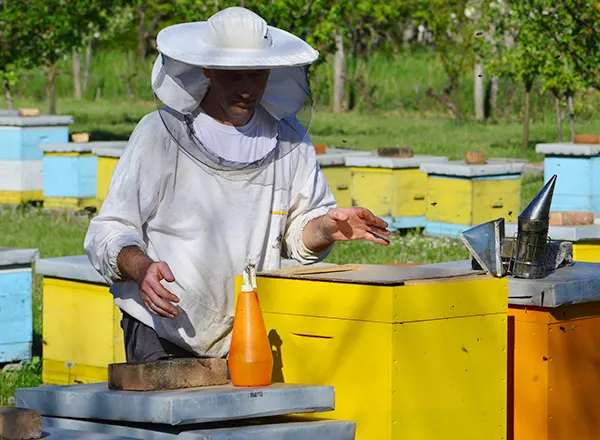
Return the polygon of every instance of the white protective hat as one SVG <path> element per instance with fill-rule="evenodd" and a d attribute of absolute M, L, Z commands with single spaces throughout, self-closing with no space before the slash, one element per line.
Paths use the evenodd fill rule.
<path fill-rule="evenodd" d="M 207 21 L 186 23 L 170 26 L 160 31 L 157 37 L 157 48 L 160 53 L 152 69 L 152 89 L 157 98 L 169 108 L 165 111 L 181 122 L 192 120 L 210 85 L 210 80 L 203 74 L 203 68 L 226 70 L 247 70 L 272 69 L 260 104 L 278 123 L 285 123 L 295 131 L 296 144 L 305 136 L 309 126 L 299 123 L 298 114 L 303 111 L 312 111 L 312 99 L 307 73 L 307 66 L 314 62 L 320 54 L 307 43 L 286 31 L 270 26 L 260 16 L 245 8 L 231 7 L 214 14 Z M 212 157 L 218 162 L 218 169 L 241 169 L 247 165 L 227 163 L 225 159 Z M 205 155 L 211 156 L 211 152 L 199 145 Z M 194 149 L 184 147 L 179 136 L 177 140 L 188 152 Z M 280 157 L 285 154 L 281 151 L 275 156 Z M 198 144 L 199 139 L 192 139 L 193 143 Z M 164 122 L 169 130 L 171 124 Z"/>

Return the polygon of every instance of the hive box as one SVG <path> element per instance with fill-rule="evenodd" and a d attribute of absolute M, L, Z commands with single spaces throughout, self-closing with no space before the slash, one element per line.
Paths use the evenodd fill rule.
<path fill-rule="evenodd" d="M 600 264 L 576 262 L 571 266 L 560 268 L 541 279 L 526 280 L 508 277 L 508 405 L 508 440 L 588 440 L 597 439 L 600 431 L 600 419 L 597 415 L 597 401 L 600 390 L 600 376 L 597 369 L 600 364 L 600 352 L 596 349 L 600 343 Z M 471 267 L 470 260 L 430 266 L 447 270 Z"/>
<path fill-rule="evenodd" d="M 69 142 L 71 143 L 47 144 L 39 146 L 44 155 L 43 163 L 44 167 L 44 207 L 51 209 L 80 209 L 97 205 L 97 178 L 99 158 L 92 153 L 92 149 L 97 148 L 108 149 L 112 148 L 123 149 L 125 142 L 89 142 L 81 143 Z"/>
<path fill-rule="evenodd" d="M 420 166 L 421 171 L 427 174 L 427 198 L 426 209 L 427 225 L 424 233 L 433 236 L 444 236 L 457 238 L 461 232 L 475 225 L 503 217 L 509 221 L 518 217 L 520 209 L 521 174 L 526 164 L 490 160 L 484 165 L 468 165 L 463 161 L 452 161 L 445 163 L 426 163 Z"/>
<path fill-rule="evenodd" d="M 382 218 L 390 225 L 390 229 L 398 229 L 424 227 L 426 223 L 426 208 L 427 176 L 418 169 L 423 163 L 443 163 L 448 161 L 447 157 L 431 156 L 415 156 L 407 158 L 397 158 L 372 156 L 370 157 L 348 157 L 345 162 L 347 167 L 351 167 L 352 183 L 352 206 L 364 207 L 370 210 L 377 216 Z"/>
<path fill-rule="evenodd" d="M 108 380 L 108 364 L 125 362 L 123 334 L 120 324 L 121 312 L 114 304 L 113 297 L 106 282 L 95 270 L 86 255 L 55 258 L 40 259 L 37 265 L 36 272 L 44 276 L 43 287 L 43 337 L 44 341 L 42 375 L 43 382 L 49 384 L 66 384 L 100 382 Z"/>
<path fill-rule="evenodd" d="M 0 363 L 26 360 L 30 360 L 32 354 L 31 350 L 33 337 L 32 303 L 32 265 L 39 255 L 37 249 L 25 249 L 0 247 Z"/>
<path fill-rule="evenodd" d="M 68 127 L 73 121 L 72 116 L 39 116 L 31 117 L 9 116 L 0 116 L 0 171 L 0 204 L 18 204 L 28 202 L 43 201 L 43 154 L 38 147 L 44 144 L 68 141 Z"/>
<path fill-rule="evenodd" d="M 359 265 L 358 269 L 345 272 L 302 275 L 278 271 L 257 276 L 258 294 L 274 356 L 273 382 L 333 385 L 336 393 L 336 411 L 318 415 L 357 422 L 357 440 L 426 439 L 504 439 L 506 434 L 506 335 L 507 281 L 481 275 L 462 277 L 468 270 L 429 270 L 416 267 Z M 236 293 L 240 288 L 241 278 L 236 278 Z"/>
<path fill-rule="evenodd" d="M 573 257 L 575 261 L 600 263 L 600 225 L 580 225 L 576 226 L 549 226 L 548 235 L 553 241 L 569 241 L 573 243 Z M 516 236 L 517 232 L 517 223 L 509 223 L 505 225 L 505 232 L 507 236 Z"/>
<path fill-rule="evenodd" d="M 97 172 L 96 195 L 96 204 L 98 208 L 100 208 L 108 192 L 113 173 L 116 166 L 127 144 L 126 140 L 121 142 L 103 143 L 111 145 L 92 146 L 92 152 L 97 158 Z"/>
<path fill-rule="evenodd" d="M 600 144 L 547 143 L 536 145 L 536 152 L 545 155 L 544 164 L 544 176 L 546 183 L 555 173 L 558 177 L 556 183 L 551 207 L 551 211 L 588 211 L 600 213 Z"/>
<path fill-rule="evenodd" d="M 350 168 L 345 166 L 345 159 L 348 157 L 354 157 L 371 156 L 372 152 L 331 147 L 327 147 L 325 154 L 317 155 L 317 161 L 334 195 L 339 207 L 344 208 L 352 207 L 352 201 L 351 190 L 352 180 Z"/>

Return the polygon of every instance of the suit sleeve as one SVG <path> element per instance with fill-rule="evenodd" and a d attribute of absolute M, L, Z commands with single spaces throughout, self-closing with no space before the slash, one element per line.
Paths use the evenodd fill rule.
<path fill-rule="evenodd" d="M 320 252 L 314 252 L 307 248 L 303 242 L 302 235 L 305 227 L 310 220 L 324 215 L 332 208 L 336 208 L 337 204 L 328 183 L 321 170 L 317 161 L 316 154 L 312 145 L 306 144 L 297 148 L 302 148 L 297 172 L 292 187 L 291 205 L 289 210 L 284 241 L 284 256 L 295 260 L 303 264 L 308 264 L 321 261 L 328 256 L 332 249 L 334 244 Z"/>
<path fill-rule="evenodd" d="M 128 246 L 137 246 L 145 252 L 148 250 L 144 235 L 143 226 L 156 210 L 160 199 L 166 138 L 161 130 L 162 124 L 157 114 L 153 113 L 146 116 L 139 122 L 114 170 L 108 192 L 98 215 L 92 219 L 84 241 L 84 247 L 90 261 L 96 270 L 111 284 L 123 280 L 117 265 L 117 257 L 122 248 Z"/>

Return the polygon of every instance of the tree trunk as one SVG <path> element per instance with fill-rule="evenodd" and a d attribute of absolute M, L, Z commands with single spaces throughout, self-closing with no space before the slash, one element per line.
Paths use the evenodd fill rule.
<path fill-rule="evenodd" d="M 560 104 L 560 100 L 558 96 L 555 96 L 556 111 L 557 133 L 557 140 L 559 143 L 562 142 L 562 122 Z"/>
<path fill-rule="evenodd" d="M 484 108 L 484 88 L 483 71 L 483 67 L 479 59 L 478 59 L 474 67 L 474 89 L 475 111 L 475 116 L 477 121 L 481 122 L 485 119 Z"/>
<path fill-rule="evenodd" d="M 4 83 L 5 95 L 7 102 L 8 110 L 11 111 L 13 110 L 13 102 L 12 95 L 9 84 L 8 79 L 4 79 Z"/>
<path fill-rule="evenodd" d="M 83 91 L 84 93 L 87 88 L 89 79 L 89 77 L 91 66 L 92 46 L 92 42 L 93 38 L 91 35 L 88 40 L 88 43 L 86 49 L 86 53 L 85 66 L 83 84 Z"/>
<path fill-rule="evenodd" d="M 76 100 L 82 100 L 81 75 L 81 64 L 80 55 L 79 51 L 73 49 L 73 73 L 74 91 L 74 95 Z"/>
<path fill-rule="evenodd" d="M 529 125 L 530 109 L 530 96 L 533 83 L 525 85 L 525 95 L 524 110 L 523 133 L 523 138 L 522 149 L 523 153 L 526 153 L 528 146 Z"/>
<path fill-rule="evenodd" d="M 490 105 L 490 112 L 493 118 L 498 117 L 498 110 L 497 103 L 499 91 L 499 77 L 495 74 L 491 79 Z"/>
<path fill-rule="evenodd" d="M 343 104 L 345 84 L 345 65 L 344 44 L 342 35 L 339 33 L 335 35 L 336 49 L 334 62 L 333 105 L 333 109 L 334 113 L 340 113 L 343 108 Z"/>
<path fill-rule="evenodd" d="M 138 56 L 141 60 L 145 59 L 147 52 L 147 48 L 148 44 L 146 36 L 145 21 L 145 15 L 146 17 L 145 11 L 142 7 L 138 7 L 138 12 L 140 19 L 138 30 Z"/>
<path fill-rule="evenodd" d="M 55 82 L 56 76 L 56 62 L 46 67 L 47 92 L 47 96 L 49 100 L 49 115 L 56 115 L 56 86 Z"/>
<path fill-rule="evenodd" d="M 571 142 L 573 142 L 575 134 L 574 117 L 575 119 L 574 110 L 574 103 L 573 94 L 569 92 L 568 97 L 568 106 L 569 110 L 570 124 Z"/>

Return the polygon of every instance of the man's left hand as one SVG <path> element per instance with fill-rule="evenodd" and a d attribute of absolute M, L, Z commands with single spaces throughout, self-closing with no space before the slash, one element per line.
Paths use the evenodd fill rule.
<path fill-rule="evenodd" d="M 316 252 L 322 251 L 336 241 L 343 241 L 365 239 L 374 243 L 386 246 L 390 244 L 386 238 L 379 237 L 375 234 L 386 237 L 391 233 L 386 229 L 388 225 L 385 221 L 375 216 L 368 210 L 364 208 L 331 208 L 326 215 L 314 219 L 309 222 L 304 230 L 303 239 L 306 246 L 310 249 Z"/>

